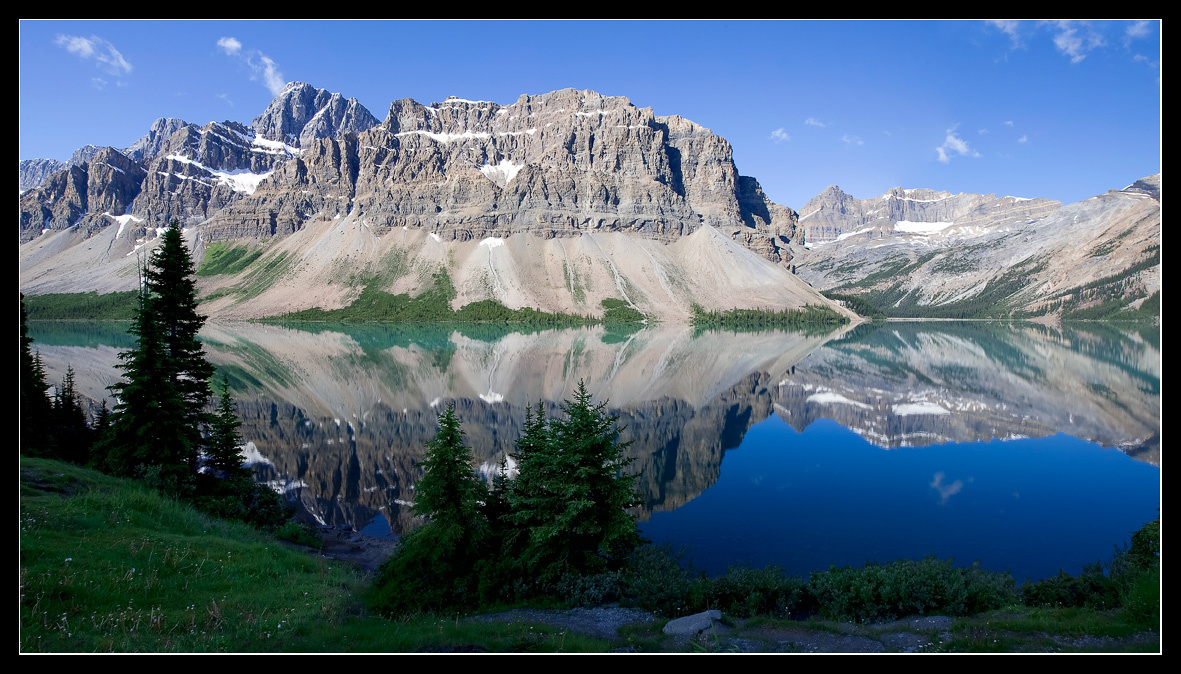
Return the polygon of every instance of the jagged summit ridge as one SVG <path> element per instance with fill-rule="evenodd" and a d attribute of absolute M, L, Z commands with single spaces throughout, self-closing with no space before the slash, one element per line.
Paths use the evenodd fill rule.
<path fill-rule="evenodd" d="M 272 101 L 265 111 L 253 119 L 251 127 L 259 138 L 282 142 L 297 148 L 304 147 L 319 138 L 334 138 L 346 133 L 357 133 L 377 125 L 379 121 L 355 98 L 345 99 L 340 93 L 332 93 L 303 82 L 291 82 Z"/>
<path fill-rule="evenodd" d="M 572 236 L 585 231 L 622 231 L 668 241 L 691 234 L 702 225 L 715 227 L 773 261 L 787 263 L 786 244 L 794 234 L 794 213 L 767 200 L 755 180 L 738 175 L 729 144 L 706 128 L 678 117 L 656 117 L 650 108 L 637 108 L 625 97 L 567 89 L 539 95 L 523 95 L 510 105 L 452 97 L 428 106 L 408 98 L 392 102 L 384 122 L 366 131 L 314 142 L 260 185 L 260 192 L 216 215 L 209 223 L 210 237 L 289 235 L 316 218 L 343 217 L 351 213 L 382 231 L 397 227 L 426 228 L 447 240 L 498 237 L 529 231 L 544 237 Z M 258 218 L 257 201 L 268 203 L 266 217 Z"/>
<path fill-rule="evenodd" d="M 874 199 L 858 199 L 832 185 L 806 203 L 799 211 L 800 225 L 805 229 L 805 240 L 811 245 L 843 240 L 855 236 L 882 238 L 909 231 L 950 232 L 983 227 L 994 228 L 1010 223 L 1044 216 L 1061 206 L 1060 202 L 1047 199 L 1024 199 L 1015 197 L 947 192 L 923 188 L 893 188 Z"/>
<path fill-rule="evenodd" d="M 75 209 L 33 213 L 56 202 L 39 189 L 22 196 L 22 241 L 36 242 L 22 252 L 22 288 L 51 292 L 70 286 L 120 290 L 134 275 L 103 272 L 128 266 L 123 258 L 150 241 L 152 229 L 179 218 L 198 250 L 219 241 L 273 250 L 306 262 L 288 270 L 267 293 L 211 305 L 211 310 L 242 318 L 313 306 L 331 308 L 349 300 L 349 288 L 337 285 L 343 268 L 356 275 L 380 274 L 390 292 L 419 291 L 427 270 L 444 267 L 452 277 L 460 303 L 494 298 L 508 305 L 597 314 L 602 298 L 618 297 L 654 316 L 685 318 L 693 306 L 790 308 L 828 302 L 791 275 L 788 245 L 795 235 L 795 212 L 769 201 L 756 180 L 739 174 L 728 141 L 680 116 L 659 116 L 624 97 L 570 89 L 520 97 L 510 105 L 453 97 L 426 105 L 410 99 L 393 100 L 384 122 L 374 123 L 357 103 L 300 82 L 291 84 L 248 127 L 233 121 L 181 126 L 168 134 L 167 120 L 158 122 L 143 142 L 142 177 L 112 211 L 94 212 L 79 188 Z M 59 275 L 66 266 L 80 271 L 66 280 Z M 85 257 L 100 249 L 99 264 Z"/>

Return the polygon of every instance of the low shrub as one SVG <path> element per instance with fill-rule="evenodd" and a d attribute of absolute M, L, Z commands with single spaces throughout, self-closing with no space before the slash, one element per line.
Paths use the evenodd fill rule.
<path fill-rule="evenodd" d="M 975 566 L 969 569 L 952 568 L 952 560 L 940 561 L 932 556 L 919 561 L 900 560 L 887 565 L 870 564 L 860 569 L 831 567 L 828 572 L 813 574 L 809 583 L 809 588 L 823 616 L 834 620 L 866 622 L 896 619 L 914 614 L 922 615 L 936 613 L 960 616 L 1003 606 L 1016 597 L 1012 590 L 1014 583 L 1010 575 L 986 571 Z"/>

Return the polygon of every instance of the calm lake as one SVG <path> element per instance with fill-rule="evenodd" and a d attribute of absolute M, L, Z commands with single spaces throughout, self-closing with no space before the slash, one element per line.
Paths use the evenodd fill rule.
<path fill-rule="evenodd" d="M 714 575 L 732 564 L 778 565 L 801 577 L 812 570 L 933 555 L 1037 580 L 1102 559 L 1146 522 L 1156 518 L 1160 504 L 1160 329 L 1125 330 L 1099 325 L 1053 328 L 1032 324 L 894 322 L 829 333 L 699 333 L 686 326 L 653 326 L 634 333 L 611 332 L 600 327 L 516 333 L 486 326 L 322 325 L 294 327 L 212 323 L 201 333 L 209 358 L 230 379 L 255 475 L 296 503 L 308 521 L 353 527 L 375 535 L 398 534 L 415 524 L 409 511 L 424 445 L 435 434 L 437 413 L 454 402 L 480 470 L 488 475 L 513 448 L 529 404 L 555 415 L 580 381 L 618 417 L 645 503 L 639 511 L 642 533 L 651 540 L 689 547 L 688 558 Z M 118 377 L 117 353 L 131 345 L 121 324 L 33 324 L 29 328 L 54 383 L 73 365 L 80 393 L 98 400 Z"/>

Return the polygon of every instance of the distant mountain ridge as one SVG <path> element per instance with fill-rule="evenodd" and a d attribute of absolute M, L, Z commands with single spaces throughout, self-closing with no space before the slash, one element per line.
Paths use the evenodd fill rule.
<path fill-rule="evenodd" d="M 876 199 L 858 200 L 832 186 L 801 209 L 800 225 L 808 232 L 806 252 L 798 251 L 797 272 L 817 289 L 860 296 L 894 316 L 957 318 L 1059 315 L 1068 318 L 1131 318 L 1148 302 L 1159 307 L 1161 219 L 1160 174 L 1139 179 L 1127 187 L 1066 206 L 1052 200 L 895 189 Z"/>
<path fill-rule="evenodd" d="M 739 174 L 729 142 L 679 115 L 659 116 L 625 98 L 571 89 L 521 97 L 509 105 L 455 98 L 427 105 L 408 99 L 394 100 L 382 122 L 355 100 L 298 81 L 286 87 L 249 126 L 228 120 L 199 126 L 163 117 L 128 149 L 82 147 L 63 169 L 48 161 L 22 162 L 22 182 L 43 181 L 19 196 L 20 286 L 30 293 L 128 290 L 134 282 L 134 252 L 151 245 L 155 230 L 176 218 L 184 225 L 198 259 L 212 246 L 258 262 L 204 283 L 219 300 L 209 308 L 228 317 L 249 318 L 314 308 L 334 309 L 351 303 L 365 287 L 412 295 L 432 286 L 432 277 L 444 270 L 457 288 L 456 306 L 487 298 L 515 308 L 599 314 L 601 299 L 620 299 L 650 315 L 684 320 L 694 307 L 783 309 L 830 302 L 816 290 L 857 295 L 895 316 L 963 317 L 1056 315 L 1093 318 L 1159 311 L 1160 175 L 1145 177 L 1127 188 L 1064 207 L 1059 201 L 896 188 L 874 199 L 856 199 L 833 185 L 796 211 L 768 200 L 756 179 Z"/>
<path fill-rule="evenodd" d="M 737 172 L 729 142 L 679 115 L 659 117 L 621 97 L 568 89 L 520 98 L 511 105 L 451 98 L 428 106 L 408 99 L 395 101 L 380 124 L 359 102 L 301 83 L 291 83 L 249 127 L 232 121 L 198 126 L 161 118 L 131 149 L 102 151 L 129 179 L 115 182 L 95 162 L 55 174 L 43 185 L 20 195 L 21 287 L 31 292 L 122 289 L 128 285 L 128 255 L 151 242 L 153 230 L 176 218 L 188 229 L 198 253 L 215 244 L 263 249 L 305 262 L 273 280 L 292 289 L 245 296 L 218 308 L 240 317 L 348 303 L 360 289 L 335 286 L 346 267 L 351 278 L 380 278 L 383 290 L 418 292 L 440 266 L 455 277 L 460 303 L 491 298 L 515 307 L 598 313 L 600 300 L 614 296 L 655 315 L 686 318 L 696 303 L 709 308 L 760 307 L 779 309 L 830 303 L 791 275 L 789 245 L 796 234 L 794 211 L 769 201 L 756 181 Z M 352 249 L 339 247 L 347 231 Z M 649 242 L 628 250 L 627 240 Z M 432 247 L 444 243 L 445 257 Z"/>

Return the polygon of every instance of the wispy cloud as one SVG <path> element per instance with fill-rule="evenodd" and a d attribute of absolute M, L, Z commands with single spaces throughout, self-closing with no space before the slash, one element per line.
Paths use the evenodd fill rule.
<path fill-rule="evenodd" d="M 1061 21 L 1056 23 L 1058 31 L 1054 38 L 1054 44 L 1060 52 L 1070 57 L 1072 63 L 1078 63 L 1085 59 L 1089 52 L 1106 44 L 1102 36 L 1084 22 Z"/>
<path fill-rule="evenodd" d="M 945 140 L 942 145 L 938 146 L 936 149 L 938 161 L 948 164 L 953 156 L 963 156 L 980 157 L 980 153 L 970 148 L 969 144 L 957 135 L 954 127 L 947 130 Z"/>
<path fill-rule="evenodd" d="M 1126 29 L 1125 34 L 1127 42 L 1130 42 L 1131 40 L 1145 38 L 1151 34 L 1151 23 L 1147 20 L 1140 20 Z"/>
<path fill-rule="evenodd" d="M 1023 47 L 1019 30 L 1020 22 L 1015 20 L 991 20 L 987 22 L 1008 35 L 1010 39 L 1012 48 L 1017 49 Z"/>
<path fill-rule="evenodd" d="M 117 49 L 109 42 L 102 38 L 95 36 L 87 37 L 59 34 L 54 41 L 55 44 L 84 60 L 93 59 L 97 67 L 114 76 L 126 76 L 132 72 L 133 67 Z"/>
<path fill-rule="evenodd" d="M 987 128 L 981 128 L 977 130 L 978 135 L 984 135 L 988 133 L 989 132 Z"/>
<path fill-rule="evenodd" d="M 244 49 L 242 43 L 237 39 L 231 36 L 220 38 L 217 42 L 217 46 L 222 49 L 227 56 L 238 58 L 250 69 L 252 81 L 261 81 L 264 85 L 273 95 L 277 95 L 284 89 L 286 82 L 276 63 L 270 58 L 257 49 Z"/>
<path fill-rule="evenodd" d="M 823 128 L 827 126 L 826 123 L 813 117 L 809 117 L 803 122 L 807 125 L 819 127 Z"/>
<path fill-rule="evenodd" d="M 217 99 L 218 98 L 228 103 L 233 108 L 234 104 L 227 93 L 222 93 L 217 95 Z"/>
<path fill-rule="evenodd" d="M 1014 126 L 1014 122 L 1012 120 L 1008 120 L 1004 122 L 1004 126 L 1005 125 L 1009 127 L 1013 127 Z"/>
<path fill-rule="evenodd" d="M 217 45 L 222 48 L 227 55 L 235 55 L 240 51 L 242 46 L 240 41 L 233 37 L 222 37 L 217 41 Z"/>
<path fill-rule="evenodd" d="M 783 127 L 781 127 L 771 132 L 770 139 L 774 140 L 776 143 L 784 141 L 790 141 L 791 139 L 789 135 L 785 131 Z"/>
<path fill-rule="evenodd" d="M 854 135 L 849 134 L 845 134 L 838 139 L 850 146 L 855 145 L 864 145 L 864 141 L 859 137 Z"/>
<path fill-rule="evenodd" d="M 1018 143 L 1026 143 L 1028 139 L 1027 135 L 1023 135 L 1019 138 L 1017 140 Z"/>

